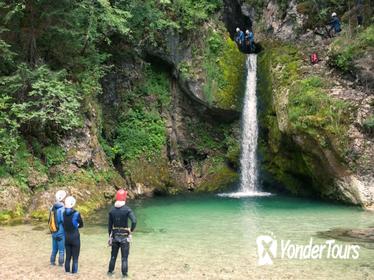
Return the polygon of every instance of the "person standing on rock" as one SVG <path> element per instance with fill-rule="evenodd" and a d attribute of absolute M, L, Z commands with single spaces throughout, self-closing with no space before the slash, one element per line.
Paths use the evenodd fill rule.
<path fill-rule="evenodd" d="M 131 233 L 135 230 L 136 224 L 136 218 L 131 208 L 126 205 L 127 193 L 125 190 L 121 189 L 116 192 L 116 201 L 109 213 L 108 222 L 108 228 L 109 240 L 108 244 L 112 247 L 111 254 L 110 262 L 109 264 L 108 275 L 111 276 L 115 268 L 115 265 L 119 249 L 121 249 L 121 260 L 122 266 L 121 268 L 123 277 L 127 277 L 128 269 L 128 258 L 130 246 L 131 238 Z M 131 222 L 131 228 L 129 228 L 128 223 L 129 218 Z"/>
<path fill-rule="evenodd" d="M 65 268 L 65 272 L 69 272 L 76 273 L 78 272 L 78 261 L 80 250 L 80 234 L 78 229 L 83 227 L 83 221 L 79 212 L 73 209 L 76 203 L 76 198 L 70 196 L 65 199 L 65 206 L 64 219 L 63 223 L 65 232 L 65 245 L 66 253 Z M 71 263 L 72 259 L 72 267 L 70 267 Z"/>
<path fill-rule="evenodd" d="M 246 30 L 245 40 L 246 52 L 251 53 L 253 53 L 255 51 L 254 42 L 254 35 L 252 31 Z"/>
<path fill-rule="evenodd" d="M 55 195 L 56 200 L 55 204 L 51 207 L 50 211 L 49 224 L 50 230 L 52 234 L 52 252 L 50 258 L 50 264 L 55 266 L 55 262 L 56 258 L 58 252 L 59 254 L 58 263 L 61 267 L 64 262 L 64 243 L 65 243 L 64 239 L 63 214 L 65 209 L 64 206 L 64 201 L 67 194 L 64 190 L 59 190 Z"/>
<path fill-rule="evenodd" d="M 234 37 L 236 44 L 237 42 L 238 47 L 240 50 L 244 49 L 244 32 L 239 29 L 241 28 L 237 27 L 236 30 L 235 39 Z"/>

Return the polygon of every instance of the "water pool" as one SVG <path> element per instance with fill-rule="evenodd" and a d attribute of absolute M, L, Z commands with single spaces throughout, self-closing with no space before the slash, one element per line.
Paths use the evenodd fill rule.
<path fill-rule="evenodd" d="M 308 244 L 312 237 L 314 244 L 324 244 L 326 238 L 321 237 L 318 232 L 338 228 L 363 228 L 374 227 L 374 214 L 357 208 L 309 200 L 281 196 L 259 197 L 250 197 L 238 199 L 208 195 L 200 196 L 158 197 L 130 203 L 138 219 L 138 227 L 134 237 L 130 254 L 130 279 L 374 279 L 374 243 L 336 240 L 337 244 L 346 245 L 359 244 L 359 259 L 329 259 L 325 258 L 313 260 L 307 259 L 281 259 L 278 253 L 272 265 L 258 266 L 256 239 L 261 234 L 269 234 L 277 240 L 289 240 L 295 244 Z M 0 246 L 4 249 L 0 255 L 0 262 L 5 269 L 0 270 L 0 279 L 13 279 L 8 272 L 16 270 L 22 275 L 31 270 L 40 279 L 47 279 L 51 273 L 64 277 L 64 273 L 56 268 L 48 268 L 49 236 L 43 231 L 32 230 L 31 224 L 12 227 L 3 227 L 0 231 L 2 236 Z M 82 244 L 79 279 L 105 279 L 110 249 L 106 246 L 107 234 L 106 223 L 107 209 L 102 209 L 90 220 L 86 222 L 87 226 L 82 231 Z M 18 251 L 25 252 L 12 261 L 8 259 Z M 37 260 L 30 261 L 30 253 L 38 256 Z M 120 278 L 119 267 L 114 278 Z"/>

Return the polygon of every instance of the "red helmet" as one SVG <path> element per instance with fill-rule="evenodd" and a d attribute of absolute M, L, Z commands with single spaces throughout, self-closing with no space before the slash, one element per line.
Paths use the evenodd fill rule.
<path fill-rule="evenodd" d="M 117 191 L 116 196 L 116 201 L 126 201 L 127 195 L 127 191 L 123 190 L 125 189 L 121 189 Z"/>

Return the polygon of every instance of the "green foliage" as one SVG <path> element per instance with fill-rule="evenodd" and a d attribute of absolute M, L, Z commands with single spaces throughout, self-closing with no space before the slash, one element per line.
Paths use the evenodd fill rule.
<path fill-rule="evenodd" d="M 166 140 L 165 123 L 157 112 L 139 111 L 130 110 L 123 118 L 118 128 L 118 135 L 114 142 L 114 148 L 115 153 L 119 154 L 123 160 L 133 159 L 143 155 L 149 158 L 159 153 L 164 145 L 166 144 Z"/>
<path fill-rule="evenodd" d="M 191 0 L 177 0 L 173 2 L 172 9 L 173 11 L 179 19 L 179 24 L 182 28 L 186 30 L 190 30 L 194 29 L 202 22 L 208 19 L 209 15 L 222 5 L 220 0 L 201 0 L 197 1 Z"/>
<path fill-rule="evenodd" d="M 9 68 L 12 68 L 13 66 L 14 58 L 16 54 L 10 50 L 10 48 L 11 46 L 5 41 L 0 38 L 0 73 L 8 73 L 9 71 L 8 67 Z M 0 27 L 0 35 L 4 32 L 9 30 Z"/>
<path fill-rule="evenodd" d="M 180 32 L 196 30 L 203 22 L 208 20 L 212 15 L 216 11 L 223 5 L 223 0 L 178 0 L 174 1 L 164 0 L 146 0 L 144 1 L 132 0 L 130 1 L 121 1 L 119 5 L 130 12 L 132 16 L 128 23 L 134 28 L 132 28 L 132 34 L 136 42 L 140 44 L 150 44 L 154 46 L 162 45 L 165 39 L 165 32 L 169 32 L 170 36 L 174 36 L 175 32 Z"/>
<path fill-rule="evenodd" d="M 10 168 L 16 164 L 16 152 L 23 138 L 27 138 L 31 135 L 39 136 L 45 142 L 51 142 L 48 137 L 56 138 L 78 127 L 81 123 L 81 104 L 85 98 L 101 92 L 100 80 L 108 67 L 104 63 L 110 55 L 103 50 L 105 45 L 109 45 L 113 34 L 117 34 L 128 38 L 130 31 L 128 20 L 131 16 L 129 12 L 118 7 L 118 3 L 106 0 L 60 1 L 32 1 L 0 1 L 0 104 L 0 164 L 4 163 Z M 47 164 L 54 164 L 47 160 Z"/>
<path fill-rule="evenodd" d="M 166 108 L 170 105 L 171 100 L 170 89 L 170 84 L 168 76 L 166 72 L 161 69 L 154 68 L 150 67 L 147 67 L 145 73 L 145 81 L 144 86 L 139 88 L 148 96 L 153 96 L 157 98 L 158 105 L 161 109 Z"/>
<path fill-rule="evenodd" d="M 64 150 L 64 149 L 59 146 L 55 145 L 51 145 L 43 148 L 42 152 L 44 156 L 47 168 L 48 167 L 49 167 L 60 164 L 61 163 L 66 159 L 66 154 Z"/>
<path fill-rule="evenodd" d="M 19 139 L 18 130 L 18 124 L 16 120 L 15 120 L 10 112 L 11 104 L 11 97 L 2 95 L 0 97 L 0 166 L 3 162 L 7 165 L 12 165 L 14 159 L 14 155 L 17 150 L 19 145 L 18 137 Z"/>
<path fill-rule="evenodd" d="M 228 160 L 232 166 L 237 167 L 240 150 L 239 141 L 234 132 L 235 128 L 239 124 L 215 124 L 214 126 L 207 123 L 203 123 L 191 121 L 186 123 L 189 132 L 192 136 L 191 145 L 197 152 L 197 154 L 205 154 L 208 152 L 215 155 L 222 154 L 226 153 L 225 158 L 221 155 L 220 157 L 221 161 Z"/>
<path fill-rule="evenodd" d="M 12 110 L 17 118 L 20 124 L 25 124 L 36 123 L 41 127 L 55 127 L 66 131 L 77 127 L 80 123 L 78 113 L 80 106 L 79 99 L 79 95 L 74 85 L 66 79 L 66 71 L 52 72 L 44 65 L 32 70 L 28 68 L 25 64 L 21 64 L 15 75 L 0 79 L 0 90 L 9 96 L 13 97 L 16 103 L 12 106 Z"/>
<path fill-rule="evenodd" d="M 374 48 L 374 25 L 372 24 L 365 29 L 355 35 L 355 37 L 351 39 L 347 39 L 344 31 L 342 36 L 338 37 L 334 42 L 332 46 L 331 53 L 330 64 L 335 67 L 346 73 L 354 72 L 354 68 L 353 61 L 358 58 L 369 49 Z"/>
<path fill-rule="evenodd" d="M 124 161 L 134 160 L 140 158 L 145 157 L 149 159 L 156 155 L 159 155 L 161 150 L 166 143 L 166 133 L 164 112 L 168 111 L 171 100 L 169 74 L 160 67 L 147 65 L 144 69 L 144 75 L 134 87 L 133 90 L 124 93 L 121 106 L 121 114 L 115 114 L 114 116 L 104 112 L 105 118 L 110 118 L 114 120 L 113 131 L 109 132 L 104 127 L 104 135 L 106 135 L 106 139 L 100 139 L 103 148 L 109 158 L 114 159 L 117 155 Z"/>
<path fill-rule="evenodd" d="M 28 189 L 27 184 L 29 176 L 32 173 L 36 174 L 37 173 L 41 174 L 45 174 L 46 168 L 41 161 L 41 160 L 32 155 L 29 151 L 28 147 L 24 141 L 19 141 L 17 144 L 18 146 L 12 157 L 12 162 L 9 164 L 0 165 L 0 177 L 8 177 L 10 176 L 14 178 L 15 182 L 21 190 L 25 191 Z"/>
<path fill-rule="evenodd" d="M 178 70 L 182 77 L 183 78 L 187 80 L 193 78 L 193 74 L 191 62 L 187 61 L 182 61 L 178 66 Z"/>

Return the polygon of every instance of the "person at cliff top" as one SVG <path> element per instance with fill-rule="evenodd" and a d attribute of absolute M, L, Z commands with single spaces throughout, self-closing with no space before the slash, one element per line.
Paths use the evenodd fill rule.
<path fill-rule="evenodd" d="M 64 206 L 64 200 L 67 194 L 64 190 L 59 190 L 55 195 L 56 201 L 50 210 L 50 219 L 49 224 L 53 223 L 53 230 L 50 225 L 50 227 L 52 234 L 52 252 L 50 257 L 50 261 L 51 265 L 55 265 L 55 260 L 58 252 L 59 254 L 58 262 L 61 267 L 64 262 L 64 237 L 63 218 L 63 214 L 65 209 Z M 51 221 L 51 215 L 53 215 L 53 221 Z"/>
<path fill-rule="evenodd" d="M 83 221 L 79 212 L 73 209 L 76 203 L 76 198 L 70 196 L 65 199 L 65 207 L 64 218 L 63 222 L 65 233 L 65 247 L 66 251 L 65 270 L 67 272 L 78 273 L 78 261 L 80 250 L 80 234 L 78 229 L 83 227 Z M 71 259 L 72 261 L 72 268 L 71 265 Z"/>
<path fill-rule="evenodd" d="M 254 35 L 252 31 L 246 30 L 245 41 L 246 51 L 249 52 L 254 52 L 255 49 L 254 44 Z"/>
<path fill-rule="evenodd" d="M 109 213 L 108 222 L 108 228 L 109 240 L 108 244 L 112 247 L 111 252 L 111 256 L 109 264 L 108 275 L 112 275 L 115 268 L 115 265 L 119 249 L 121 249 L 121 260 L 122 266 L 121 268 L 123 277 L 127 277 L 128 269 L 128 258 L 130 246 L 131 238 L 131 233 L 135 230 L 136 224 L 136 218 L 132 210 L 126 205 L 127 193 L 125 190 L 121 189 L 116 192 L 116 201 Z M 128 222 L 129 218 L 131 221 L 131 228 L 128 227 Z"/>
<path fill-rule="evenodd" d="M 329 24 L 331 27 L 329 31 L 329 33 L 333 35 L 338 33 L 341 32 L 341 23 L 335 12 L 330 16 L 332 16 L 331 21 L 330 20 Z"/>
<path fill-rule="evenodd" d="M 237 27 L 236 30 L 235 39 L 234 37 L 235 41 L 240 49 L 242 49 L 244 45 L 244 32 L 239 29 L 241 28 Z"/>

